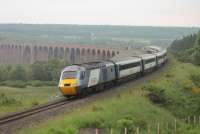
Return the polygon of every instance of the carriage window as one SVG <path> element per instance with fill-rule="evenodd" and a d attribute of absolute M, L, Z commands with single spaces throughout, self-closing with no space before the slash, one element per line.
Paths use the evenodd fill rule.
<path fill-rule="evenodd" d="M 137 67 L 141 65 L 141 62 L 136 62 L 127 64 L 123 65 L 120 65 L 119 70 L 124 70 L 125 69 Z"/>
<path fill-rule="evenodd" d="M 111 67 L 111 72 L 113 72 L 113 69 Z"/>
<path fill-rule="evenodd" d="M 145 61 L 146 64 L 150 63 L 155 62 L 155 58 L 151 58 L 153 59 L 149 59 Z"/>

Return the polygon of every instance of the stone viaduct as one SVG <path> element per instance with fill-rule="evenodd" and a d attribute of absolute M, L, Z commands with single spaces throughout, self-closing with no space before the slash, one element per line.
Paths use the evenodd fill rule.
<path fill-rule="evenodd" d="M 61 59 L 66 60 L 70 63 L 72 64 L 76 63 L 77 64 L 92 61 L 96 61 L 106 59 L 108 59 L 120 53 L 120 50 L 116 49 L 108 48 L 97 47 L 90 45 L 91 46 L 81 45 L 69 45 L 65 44 L 61 45 L 44 45 L 24 44 L 7 44 L 4 43 L 0 44 L 0 64 L 30 64 L 35 62 L 36 61 L 47 61 L 53 59 Z"/>

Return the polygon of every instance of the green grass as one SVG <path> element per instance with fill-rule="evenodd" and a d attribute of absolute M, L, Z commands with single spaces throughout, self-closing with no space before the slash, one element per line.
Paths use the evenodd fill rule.
<path fill-rule="evenodd" d="M 41 104 L 47 102 L 59 92 L 57 88 L 58 87 L 32 87 L 20 88 L 16 88 L 0 86 L 0 116 L 6 115 L 6 114 L 22 110 L 28 108 L 32 107 L 32 106 Z"/>
<path fill-rule="evenodd" d="M 78 128 L 92 128 L 96 127 L 101 128 L 111 128 L 109 127 L 120 129 L 125 123 L 130 121 L 133 125 L 132 127 L 140 126 L 140 128 L 146 127 L 149 124 L 153 122 L 161 122 L 165 121 L 168 122 L 172 122 L 174 118 L 170 113 L 160 108 L 153 105 L 145 98 L 141 96 L 141 92 L 137 90 L 128 93 L 130 94 L 125 93 L 119 96 L 119 95 L 110 99 L 105 99 L 102 101 L 96 101 L 86 106 L 81 107 L 76 109 L 73 109 L 70 113 L 62 115 L 53 119 L 48 120 L 46 123 L 39 125 L 39 127 L 34 128 L 23 131 L 22 134 L 29 132 L 31 134 L 55 134 L 57 133 L 62 134 L 66 133 L 68 134 L 76 132 Z"/>
<path fill-rule="evenodd" d="M 63 114 L 56 117 L 52 118 L 45 122 L 40 124 L 36 124 L 31 128 L 27 128 L 17 133 L 20 134 L 27 134 L 25 133 L 34 134 L 72 134 L 76 133 L 81 128 L 102 128 L 106 130 L 110 128 L 114 128 L 116 134 L 120 133 L 124 127 L 127 127 L 129 132 L 135 132 L 136 127 L 140 127 L 141 131 L 146 132 L 147 125 L 154 125 L 151 130 L 152 134 L 156 132 L 155 124 L 159 122 L 162 133 L 166 134 L 170 133 L 173 128 L 173 124 L 175 119 L 177 119 L 177 133 L 184 134 L 198 134 L 200 129 L 200 128 L 185 123 L 181 119 L 190 115 L 200 115 L 198 111 L 200 108 L 199 104 L 200 100 L 197 94 L 193 93 L 192 89 L 196 86 L 191 76 L 194 72 L 200 72 L 200 68 L 190 64 L 181 63 L 175 60 L 171 60 L 170 65 L 167 69 L 162 72 L 155 75 L 152 80 L 146 81 L 144 85 L 139 85 L 135 87 L 123 87 L 120 92 L 115 95 L 111 97 L 106 96 L 102 98 L 96 100 L 80 107 L 71 109 Z M 158 96 L 162 101 L 158 101 L 157 103 L 152 103 L 147 96 L 150 92 Z M 171 130 L 168 129 L 167 130 L 165 124 L 168 123 Z"/>

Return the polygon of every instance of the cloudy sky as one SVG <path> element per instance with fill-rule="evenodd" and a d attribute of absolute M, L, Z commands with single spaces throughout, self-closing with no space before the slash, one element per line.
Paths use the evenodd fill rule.
<path fill-rule="evenodd" d="M 82 24 L 115 25 L 130 25 L 165 26 L 200 26 L 200 0 L 0 0 L 0 23 L 37 23 L 42 24 L 46 23 L 55 24 Z"/>

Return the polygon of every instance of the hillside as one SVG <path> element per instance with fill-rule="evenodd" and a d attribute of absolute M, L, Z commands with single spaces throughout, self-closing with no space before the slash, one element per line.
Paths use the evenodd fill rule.
<path fill-rule="evenodd" d="M 157 129 L 156 127 L 158 122 L 160 125 L 160 131 L 164 134 L 172 133 L 174 130 L 174 122 L 176 118 L 176 134 L 198 134 L 200 129 L 198 125 L 194 124 L 194 115 L 196 118 L 200 115 L 199 110 L 200 109 L 199 105 L 200 99 L 198 94 L 199 90 L 198 86 L 200 79 L 196 79 L 200 71 L 199 67 L 195 67 L 194 65 L 180 62 L 172 58 L 171 58 L 168 66 L 164 70 L 156 72 L 148 79 L 145 79 L 146 83 L 144 86 L 142 82 L 137 81 L 122 87 L 118 91 L 114 89 L 115 94 L 111 94 L 107 93 L 103 95 L 95 100 L 88 103 L 77 108 L 73 108 L 72 110 L 68 110 L 63 114 L 57 117 L 53 117 L 40 125 L 36 124 L 19 132 L 21 134 L 31 133 L 32 134 L 77 134 L 79 130 L 89 129 L 91 134 L 93 129 L 100 128 L 109 133 L 110 128 L 113 128 L 114 133 L 118 134 L 124 132 L 124 127 L 128 128 L 128 133 L 134 133 L 139 126 L 141 133 L 146 133 L 148 130 L 148 126 L 152 126 L 149 129 L 151 133 L 156 133 Z"/>
<path fill-rule="evenodd" d="M 182 39 L 176 40 L 174 41 L 169 49 L 178 59 L 184 62 L 194 63 L 192 64 L 200 65 L 200 32 L 198 32 L 198 33 L 183 37 Z"/>
<path fill-rule="evenodd" d="M 133 47 L 149 45 L 158 45 L 166 47 L 174 40 L 179 38 L 185 35 L 191 34 L 197 32 L 199 28 L 173 27 L 162 27 L 126 26 L 116 26 L 84 25 L 44 25 L 20 24 L 0 24 L 0 42 L 20 42 L 18 43 L 26 42 L 31 43 L 29 42 L 38 43 L 69 43 L 76 44 L 74 43 L 83 44 L 108 45 L 114 47 L 118 47 L 122 46 L 124 47 L 131 46 Z"/>

